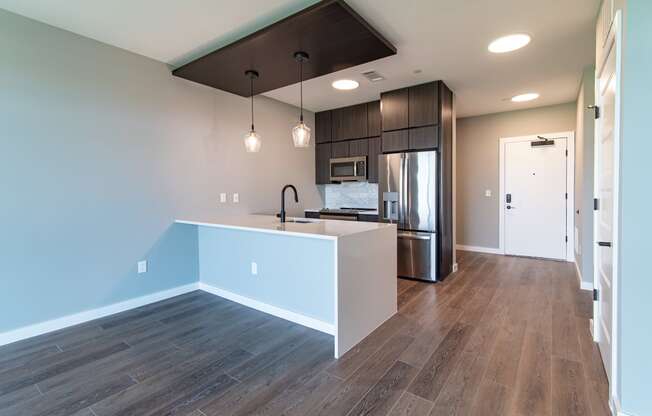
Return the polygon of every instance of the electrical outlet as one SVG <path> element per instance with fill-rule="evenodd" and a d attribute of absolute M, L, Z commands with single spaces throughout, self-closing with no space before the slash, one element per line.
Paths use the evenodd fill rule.
<path fill-rule="evenodd" d="M 227 201 L 227 194 L 225 193 L 220 193 L 220 202 L 222 203 L 226 203 Z"/>
<path fill-rule="evenodd" d="M 253 275 L 257 275 L 258 273 L 258 267 L 256 262 L 251 262 L 251 274 Z"/>
<path fill-rule="evenodd" d="M 491 197 L 492 193 L 493 192 L 489 189 L 485 190 L 485 196 L 487 197 Z"/>
<path fill-rule="evenodd" d="M 239 195 L 238 193 L 234 193 L 233 196 L 233 203 L 239 203 Z"/>
<path fill-rule="evenodd" d="M 138 274 L 146 273 L 147 271 L 148 265 L 146 260 L 142 260 L 144 261 L 139 261 L 137 265 L 138 270 Z"/>

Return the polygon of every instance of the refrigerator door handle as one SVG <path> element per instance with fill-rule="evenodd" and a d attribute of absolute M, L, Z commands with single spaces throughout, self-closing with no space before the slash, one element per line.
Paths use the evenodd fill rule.
<path fill-rule="evenodd" d="M 408 185 L 407 181 L 408 165 L 408 156 L 404 152 L 401 156 L 401 189 L 402 187 L 400 196 L 401 200 L 401 215 L 400 224 L 407 224 L 407 203 Z"/>

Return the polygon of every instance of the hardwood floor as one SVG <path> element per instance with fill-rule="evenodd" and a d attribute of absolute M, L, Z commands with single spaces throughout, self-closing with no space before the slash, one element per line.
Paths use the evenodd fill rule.
<path fill-rule="evenodd" d="M 196 292 L 0 348 L 0 416 L 74 415 L 79 416 L 175 415 L 192 416 L 233 415 L 413 415 L 578 415 L 609 416 L 607 403 L 608 387 L 596 345 L 591 341 L 588 325 L 592 305 L 589 292 L 580 292 L 572 264 L 532 259 L 458 252 L 459 271 L 441 284 L 429 284 L 399 279 L 399 313 L 337 361 L 332 358 L 332 337 L 202 292 Z"/>

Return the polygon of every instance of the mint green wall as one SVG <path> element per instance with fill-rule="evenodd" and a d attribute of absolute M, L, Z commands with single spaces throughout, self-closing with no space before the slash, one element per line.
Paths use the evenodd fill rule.
<path fill-rule="evenodd" d="M 198 231 L 200 275 L 200 282 L 246 297 L 331 324 L 335 324 L 334 310 L 335 300 L 335 241 L 229 229 L 220 229 L 200 226 Z M 257 262 L 258 275 L 251 275 L 251 262 Z"/>
<path fill-rule="evenodd" d="M 652 414 L 652 359 L 650 353 L 652 349 L 652 333 L 650 322 L 652 315 L 652 303 L 649 298 L 652 291 L 652 269 L 650 262 L 652 227 L 650 183 L 652 179 L 652 134 L 650 118 L 650 100 L 652 96 L 652 13 L 652 2 L 648 0 L 628 0 L 625 22 L 625 44 L 623 64 L 621 174 L 620 282 L 620 351 L 619 358 L 621 383 L 619 390 L 622 409 L 626 414 L 642 416 Z"/>
<path fill-rule="evenodd" d="M 288 204 L 293 214 L 301 212 L 304 207 L 321 207 L 321 201 L 314 182 L 314 149 L 294 149 L 289 131 L 298 118 L 298 108 L 257 96 L 257 128 L 264 140 L 260 154 L 246 154 L 241 140 L 250 123 L 249 100 L 173 77 L 165 64 L 0 10 L 0 219 L 0 333 L 198 281 L 197 236 L 195 227 L 172 226 L 174 218 L 219 213 L 275 212 L 278 208 L 280 188 L 286 183 L 295 183 L 302 204 Z M 219 204 L 219 192 L 240 193 L 240 204 Z M 137 261 L 149 259 L 149 273 L 136 275 Z M 313 125 L 313 115 L 306 112 L 307 123 Z"/>

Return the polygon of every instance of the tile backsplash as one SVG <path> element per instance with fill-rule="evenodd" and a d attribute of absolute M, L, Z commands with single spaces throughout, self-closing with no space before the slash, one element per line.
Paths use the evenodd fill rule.
<path fill-rule="evenodd" d="M 348 182 L 348 183 L 324 185 L 322 191 L 325 208 L 339 208 L 344 207 L 367 208 L 378 208 L 378 185 L 373 183 L 363 182 Z"/>

